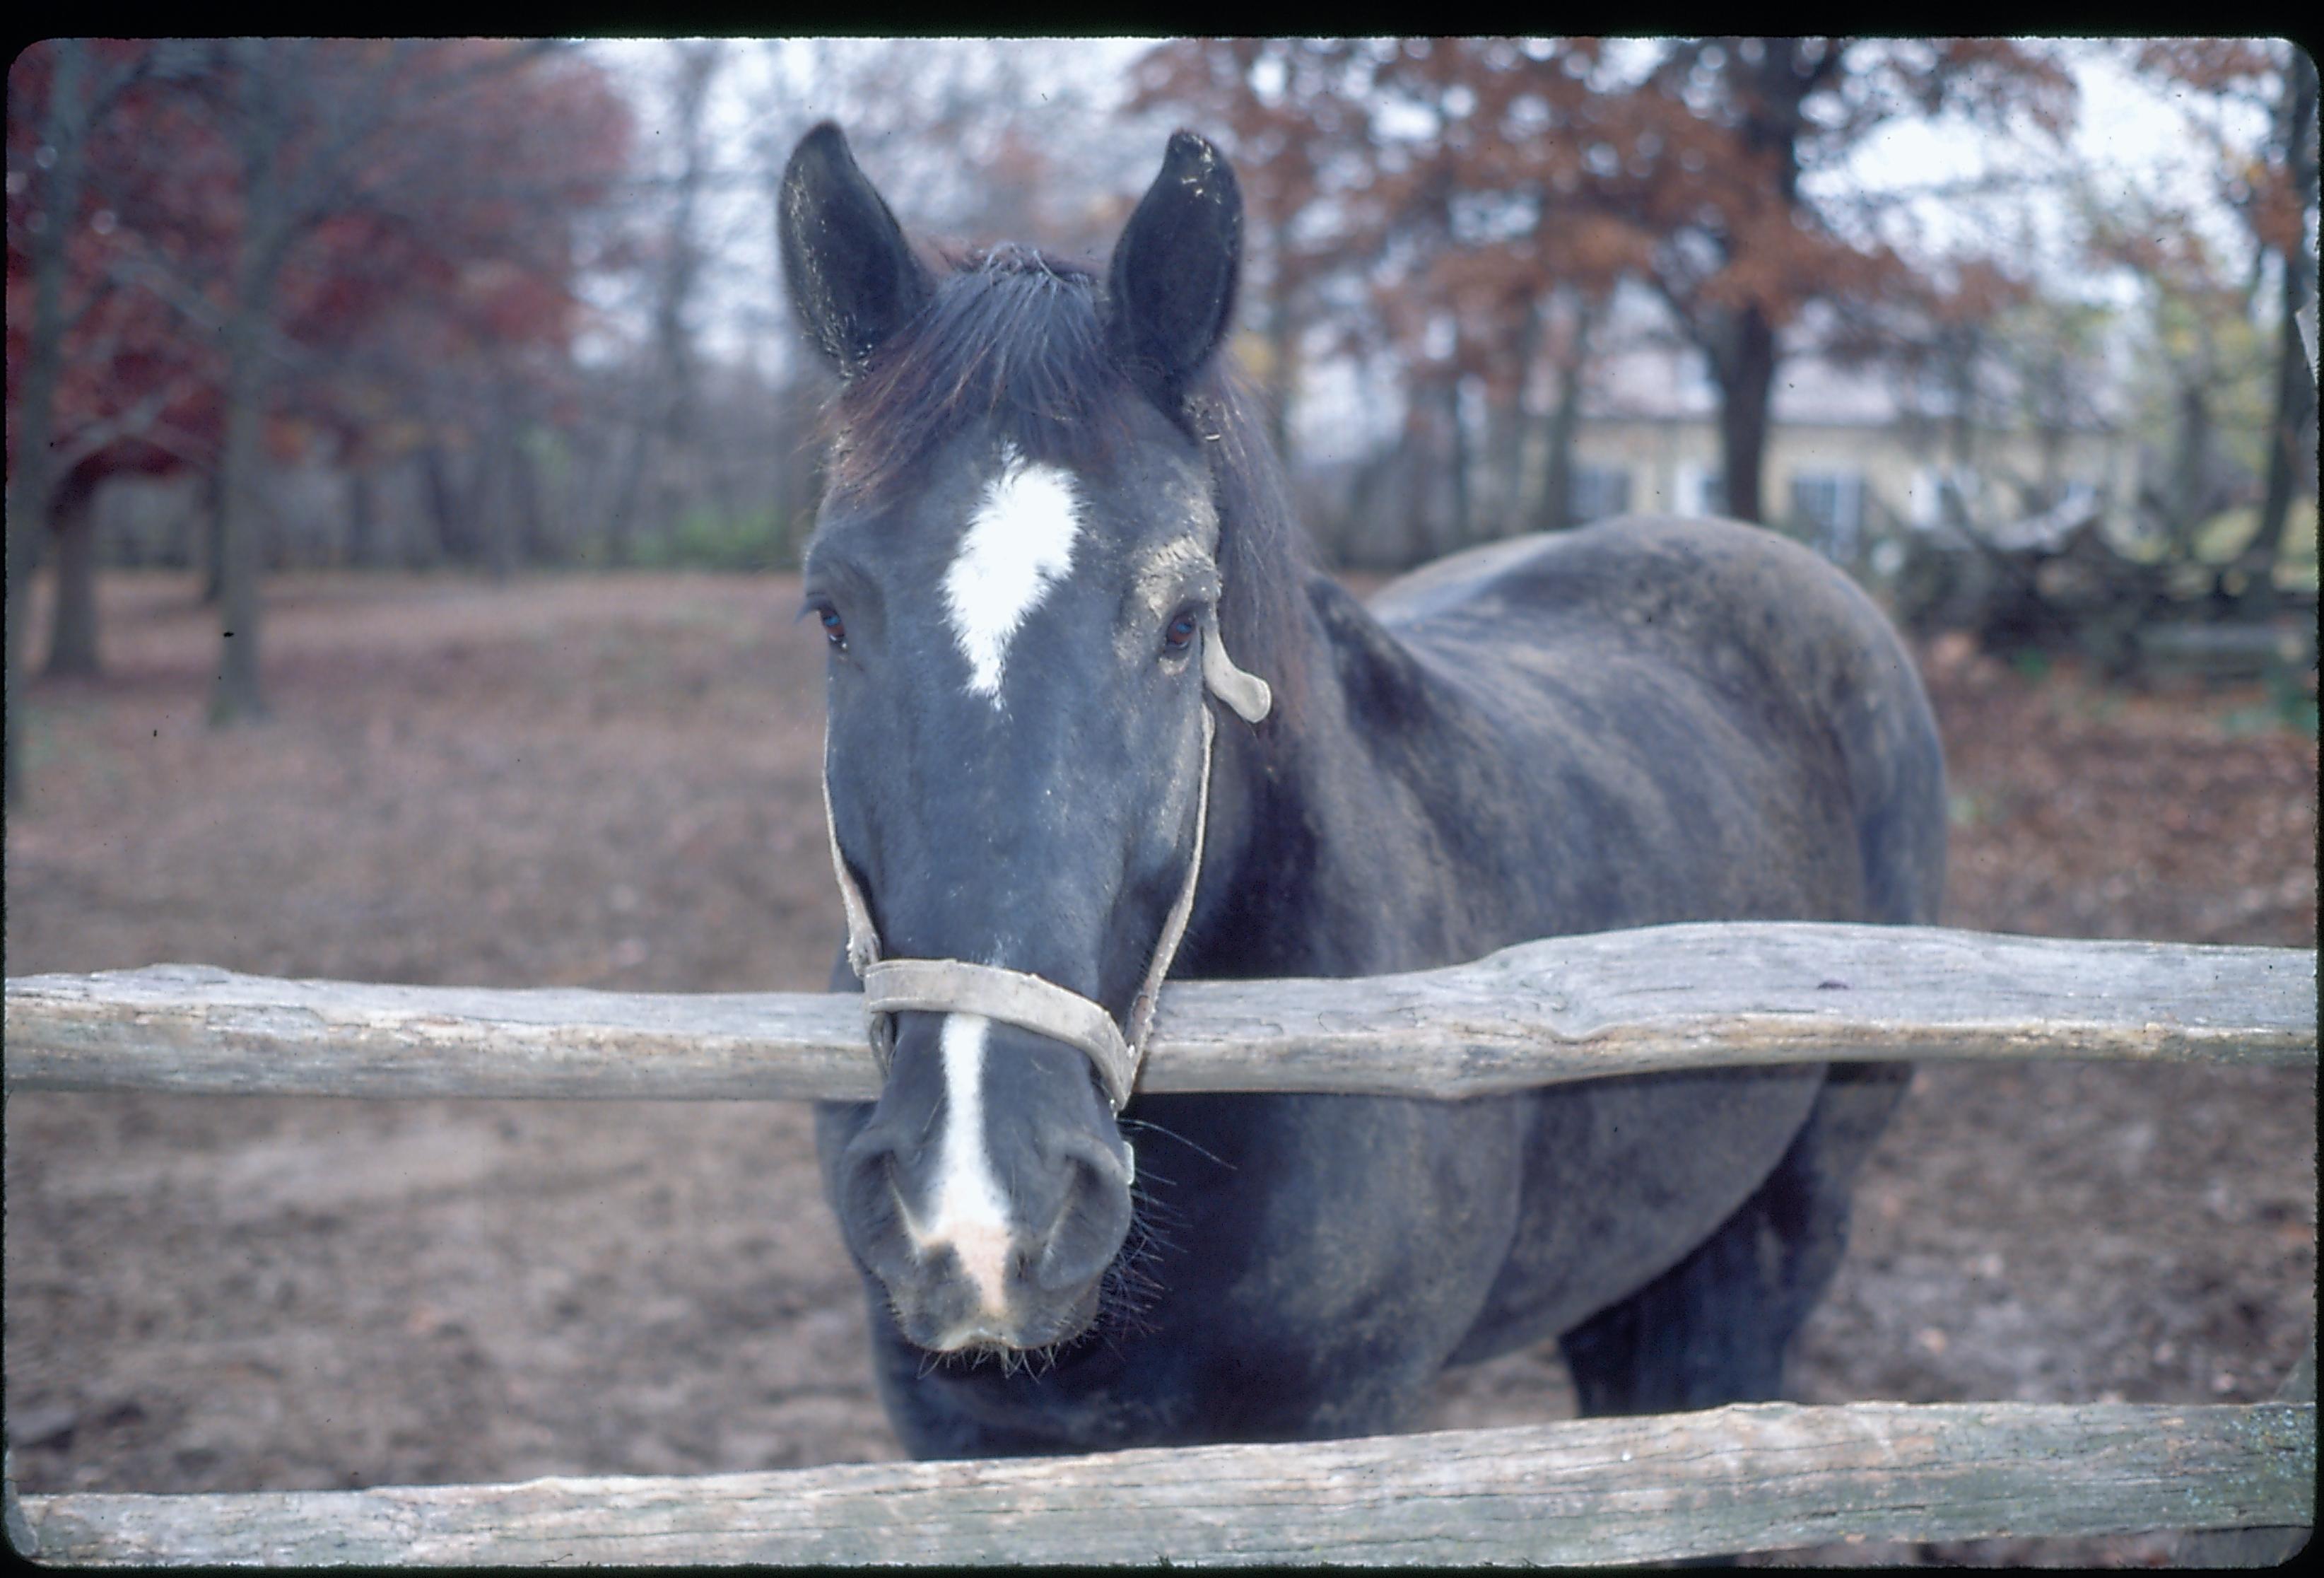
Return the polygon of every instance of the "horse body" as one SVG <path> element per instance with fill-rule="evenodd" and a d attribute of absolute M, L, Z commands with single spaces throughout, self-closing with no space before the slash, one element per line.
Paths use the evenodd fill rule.
<path fill-rule="evenodd" d="M 1200 873 L 1176 976 L 1354 976 L 1452 964 L 1528 937 L 1683 919 L 1932 920 L 1943 865 L 1941 770 L 1933 726 L 1908 659 L 1868 601 L 1814 556 L 1748 525 L 1638 519 L 1474 550 L 1391 585 L 1368 610 L 1324 577 L 1302 575 L 1270 533 L 1281 482 L 1232 392 L 1202 377 L 1232 300 L 1211 254 L 1232 243 L 1231 173 L 1184 134 L 1118 252 L 1107 290 L 1011 258 L 939 285 L 922 279 L 833 133 L 803 145 L 787 185 L 785 254 L 808 327 L 856 381 L 841 399 L 843 448 L 876 439 L 917 357 L 963 411 L 932 426 L 913 488 L 891 495 L 841 479 L 808 558 L 825 625 L 872 632 L 835 658 L 829 780 L 835 856 L 897 947 L 1038 973 L 1122 1019 L 1180 872 Z M 1732 1070 L 1603 1080 L 1462 1103 L 1313 1094 L 1139 1097 L 1111 1122 L 1074 1052 L 1034 1030 L 954 1013 L 899 1012 L 882 1099 L 819 1112 L 826 1183 L 865 1275 L 884 1400 L 915 1454 L 943 1456 L 1378 1433 L 1406 1424 L 1442 1367 L 1561 1335 L 1586 1408 L 1632 1411 L 1775 1395 L 1785 1344 L 1838 1259 L 1849 1178 L 1903 1086 L 1894 1066 Z M 1275 691 L 1275 715 L 1212 734 L 1181 634 L 1195 626 L 1255 665 Z M 965 359 L 944 337 L 995 301 L 1049 338 L 996 365 Z M 1068 366 L 1101 334 L 1120 377 Z M 961 1171 L 970 1112 L 991 1164 Z M 997 570 L 984 543 L 1002 532 L 1027 547 Z M 981 613 L 964 612 L 962 586 L 996 588 Z M 995 412 L 1029 381 L 1028 417 Z M 1053 515 L 1001 513 L 1021 493 Z"/>

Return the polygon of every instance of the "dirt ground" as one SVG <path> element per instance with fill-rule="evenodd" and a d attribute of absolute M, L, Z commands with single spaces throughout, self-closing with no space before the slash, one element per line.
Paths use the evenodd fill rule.
<path fill-rule="evenodd" d="M 5 1424 L 23 1489 L 187 1491 L 752 1470 L 898 1456 L 872 1392 L 859 1289 L 817 1187 L 807 1111 L 786 1104 L 380 1102 L 30 1094 L 5 1105 Z M 264 638 L 273 720 L 226 734 L 203 726 L 216 640 L 185 577 L 134 574 L 105 585 L 106 678 L 31 687 L 27 803 L 6 821 L 7 974 L 194 961 L 274 974 L 426 983 L 684 990 L 819 989 L 840 928 L 815 790 L 822 659 L 790 578 L 645 576 L 519 581 L 304 575 L 274 583 Z M 1851 1256 L 1802 1342 L 1794 1384 L 1802 1399 L 2257 1401 L 2273 1394 L 2314 1325 L 2316 1111 L 2312 1072 L 2052 1065 L 1923 1069 L 1861 1187 Z M 2007 932 L 2314 946 L 2316 743 L 2275 724 L 2258 688 L 2107 693 L 2063 670 L 2036 681 L 1943 642 L 1924 656 L 1950 754 L 1954 818 L 1948 922 Z M 1430 1428 L 1568 1417 L 1573 1405 L 1552 1346 L 1446 1377 Z M 1812 1555 L 1846 1561 L 2154 1563 L 2172 1549 L 2163 1536 L 1850 1548 Z"/>

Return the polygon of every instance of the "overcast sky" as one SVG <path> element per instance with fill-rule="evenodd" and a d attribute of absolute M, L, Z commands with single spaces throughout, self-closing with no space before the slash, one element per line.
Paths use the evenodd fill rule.
<path fill-rule="evenodd" d="M 1817 179 L 1865 190 L 1916 192 L 1956 183 L 1984 181 L 2000 190 L 1975 199 L 1957 194 L 1910 203 L 1895 222 L 1914 233 L 1890 238 L 1941 252 L 2031 221 L 2046 257 L 2031 260 L 2057 284 L 2105 289 L 2070 261 L 2061 210 L 2043 184 L 2062 163 L 2055 150 L 2036 135 L 1997 135 L 1963 123 L 1905 118 L 1870 135 L 1842 168 Z M 2100 171 L 2101 195 L 2141 193 L 2181 202 L 2204 216 L 2208 237 L 2233 248 L 2238 241 L 2234 221 L 2215 202 L 2201 146 L 2168 96 L 2122 69 L 2099 47 L 2069 46 L 2068 56 L 2080 83 L 2080 114 L 2071 149 L 2083 167 Z M 781 365 L 788 333 L 776 292 L 772 229 L 763 192 L 752 180 L 724 190 L 711 206 L 708 237 L 717 257 L 706 277 L 700 323 L 704 349 L 715 358 L 747 360 L 771 373 Z M 721 160 L 737 173 L 755 170 L 754 152 L 774 119 L 786 137 L 836 106 L 819 103 L 798 46 L 739 40 L 730 48 L 710 114 Z M 587 45 L 629 85 L 638 115 L 641 147 L 666 134 L 668 42 L 612 39 Z M 1061 68 L 1080 78 L 1090 107 L 1108 113 L 1120 102 L 1125 68 L 1150 40 L 1079 40 Z M 643 324 L 638 306 L 609 293 L 600 302 L 617 321 Z M 2265 127 L 2255 111 L 2237 129 L 2255 143 Z M 928 40 L 932 52 L 979 46 Z M 899 196 L 899 216 L 911 226 L 916 217 Z"/>

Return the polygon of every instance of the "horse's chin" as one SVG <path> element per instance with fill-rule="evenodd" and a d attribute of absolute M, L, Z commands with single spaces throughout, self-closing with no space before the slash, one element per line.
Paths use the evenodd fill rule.
<path fill-rule="evenodd" d="M 1004 1361 L 1047 1353 L 1087 1333 L 1095 1325 L 1100 1304 L 1100 1287 L 1094 1283 L 1076 1296 L 1038 1309 L 1013 1310 L 999 1316 L 986 1311 L 966 1318 L 927 1309 L 914 1309 L 890 1297 L 899 1328 L 908 1342 L 930 1353 L 948 1358 L 998 1357 Z"/>

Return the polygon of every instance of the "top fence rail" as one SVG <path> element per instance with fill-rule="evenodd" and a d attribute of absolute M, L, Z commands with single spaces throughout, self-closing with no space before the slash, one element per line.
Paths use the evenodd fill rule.
<path fill-rule="evenodd" d="M 1301 1091 L 1458 1098 L 1618 1074 L 1834 1059 L 2006 1060 L 2040 1057 L 2312 1065 L 2317 1056 L 2317 955 L 2312 950 L 2038 938 L 1938 928 L 1795 922 L 1677 924 L 1528 942 L 1456 967 L 1356 979 L 1179 983 L 1168 986 L 1139 1084 L 1145 1092 Z M 494 990 L 272 979 L 198 966 L 163 965 L 129 972 L 23 977 L 5 983 L 5 1081 L 8 1090 L 154 1090 L 190 1094 L 657 1099 L 872 1099 L 879 1087 L 857 999 L 835 993 L 620 993 L 577 990 Z"/>

